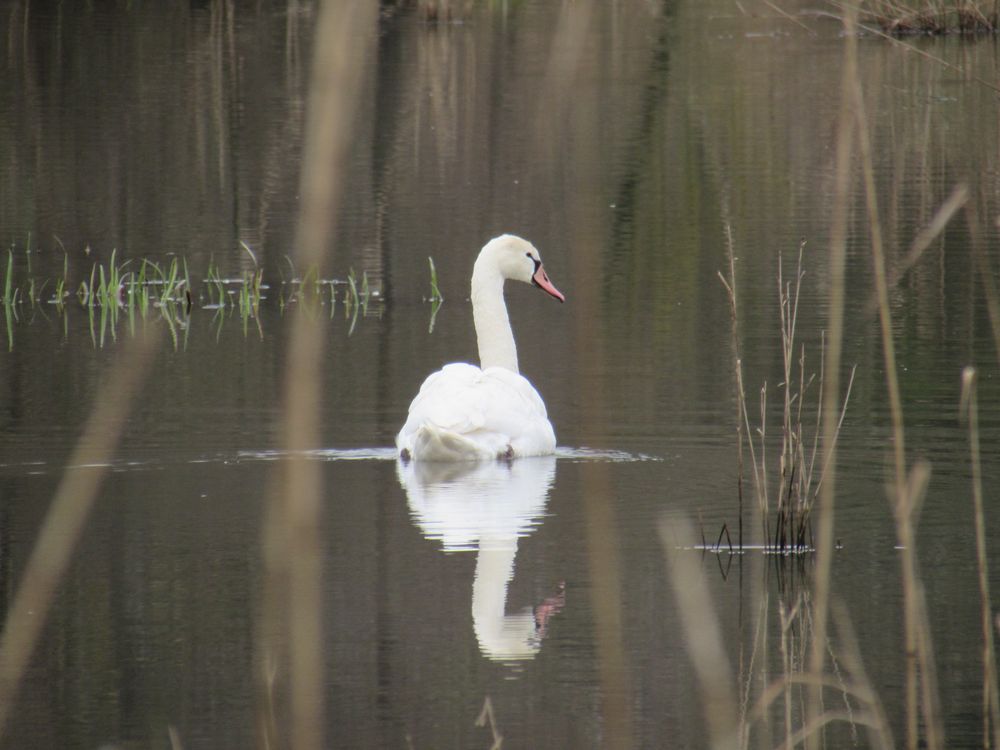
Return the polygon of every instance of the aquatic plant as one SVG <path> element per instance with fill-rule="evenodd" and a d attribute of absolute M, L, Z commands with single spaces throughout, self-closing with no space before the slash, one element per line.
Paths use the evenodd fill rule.
<path fill-rule="evenodd" d="M 430 272 L 430 296 L 427 301 L 431 302 L 431 311 L 428 329 L 429 334 L 433 333 L 436 319 L 439 310 L 444 300 L 439 288 L 435 264 L 432 257 L 428 256 Z"/>
<path fill-rule="evenodd" d="M 219 272 L 212 259 L 210 259 L 208 268 L 205 275 L 203 282 L 206 288 L 208 299 L 208 304 L 204 305 L 205 309 L 221 308 L 225 308 L 225 289 L 223 281 Z"/>
<path fill-rule="evenodd" d="M 13 250 L 8 250 L 8 260 L 3 289 L 3 296 L 2 300 L 5 307 L 10 308 L 15 304 L 16 298 L 16 290 L 13 286 Z"/>
<path fill-rule="evenodd" d="M 814 372 L 807 374 L 806 348 L 796 344 L 796 330 L 802 279 L 805 275 L 802 265 L 804 242 L 800 244 L 794 281 L 785 281 L 781 253 L 778 260 L 778 292 L 783 376 L 780 385 L 783 400 L 776 490 L 772 495 L 768 480 L 770 473 L 767 457 L 768 389 L 766 380 L 759 390 L 759 425 L 752 430 L 748 411 L 739 338 L 739 326 L 735 272 L 730 233 L 730 279 L 718 274 L 727 292 L 733 329 L 734 363 L 737 396 L 738 452 L 737 490 L 739 505 L 739 545 L 743 547 L 742 530 L 744 471 L 743 452 L 744 442 L 750 453 L 756 499 L 761 519 L 765 550 L 784 553 L 813 550 L 812 513 L 827 467 L 827 461 L 817 462 L 823 421 L 832 417 L 823 412 L 824 394 L 825 336 L 821 337 L 819 376 Z M 816 405 L 811 436 L 806 433 L 804 407 L 809 389 L 817 383 Z M 856 369 L 852 369 L 833 435 L 836 441 L 845 416 Z M 773 506 L 775 513 L 773 529 L 770 516 Z"/>
<path fill-rule="evenodd" d="M 68 254 L 64 254 L 63 273 L 62 277 L 57 280 L 55 290 L 54 297 L 52 301 L 57 307 L 60 312 L 63 310 L 65 300 L 69 293 L 66 288 L 68 275 Z"/>
<path fill-rule="evenodd" d="M 167 263 L 147 258 L 122 260 L 117 250 L 113 250 L 108 262 L 92 262 L 78 282 L 72 280 L 69 253 L 64 250 L 61 274 L 52 279 L 31 275 L 26 276 L 27 262 L 19 263 L 20 250 L 9 248 L 5 272 L 0 268 L 0 296 L 7 324 L 9 348 L 13 346 L 13 331 L 22 305 L 52 304 L 62 317 L 71 312 L 73 299 L 87 315 L 89 332 L 94 346 L 101 346 L 108 338 L 115 339 L 120 317 L 127 318 L 129 332 L 135 334 L 137 320 L 147 320 L 155 313 L 164 319 L 176 344 L 190 331 L 186 318 L 198 308 L 216 311 L 217 336 L 228 313 L 239 317 L 245 333 L 249 332 L 251 320 L 263 337 L 260 312 L 268 297 L 264 269 L 256 264 L 256 254 L 242 242 L 243 251 L 255 262 L 253 268 L 242 272 L 238 277 L 226 277 L 217 262 L 211 257 L 199 283 L 192 283 L 192 267 L 187 258 L 173 255 Z M 345 318 L 352 334 L 360 318 L 381 314 L 384 299 L 364 271 L 359 279 L 352 269 L 346 279 L 321 278 L 314 267 L 301 279 L 294 277 L 294 268 L 290 263 L 293 278 L 281 281 L 278 294 L 271 296 L 282 314 L 289 304 L 310 300 L 320 305 L 330 304 L 329 319 L 335 316 L 338 285 L 344 285 Z"/>
<path fill-rule="evenodd" d="M 428 260 L 430 269 L 430 296 L 427 301 L 436 302 L 443 302 L 444 298 L 439 289 L 436 268 L 432 257 L 428 256 Z"/>

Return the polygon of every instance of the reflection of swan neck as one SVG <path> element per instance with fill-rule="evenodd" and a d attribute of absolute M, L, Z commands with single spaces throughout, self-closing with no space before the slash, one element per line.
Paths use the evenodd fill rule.
<path fill-rule="evenodd" d="M 536 626 L 535 613 L 529 608 L 512 615 L 505 615 L 508 585 L 513 576 L 518 538 L 529 534 L 544 513 L 547 493 L 555 474 L 555 456 L 519 459 L 509 464 L 502 462 L 476 462 L 446 463 L 424 462 L 397 463 L 398 476 L 407 493 L 408 503 L 415 522 L 427 538 L 440 540 L 446 551 L 478 550 L 475 576 L 472 588 L 472 611 L 474 628 L 482 653 L 489 658 L 505 660 L 530 659 L 538 652 L 546 618 L 559 609 L 559 604 L 543 609 Z"/>
<path fill-rule="evenodd" d="M 513 576 L 514 562 L 517 550 L 516 538 L 506 539 L 483 539 L 480 543 L 473 586 L 472 611 L 474 628 L 481 650 L 487 657 L 495 659 L 524 659 L 533 657 L 540 646 L 537 640 L 534 615 L 530 609 L 510 615 L 505 615 L 508 586 Z"/>

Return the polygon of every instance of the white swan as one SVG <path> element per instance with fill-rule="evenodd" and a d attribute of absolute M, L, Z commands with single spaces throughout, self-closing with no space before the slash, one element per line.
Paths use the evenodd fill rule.
<path fill-rule="evenodd" d="M 410 406 L 407 420 L 396 438 L 396 445 L 403 459 L 434 461 L 459 461 L 546 455 L 554 453 L 555 436 L 542 399 L 528 380 L 519 374 L 516 349 L 503 294 L 505 278 L 533 284 L 562 302 L 565 298 L 548 279 L 536 248 L 524 239 L 511 235 L 503 235 L 493 239 L 483 247 L 474 265 L 471 288 L 471 297 L 481 368 L 465 363 L 448 364 L 427 378 Z"/>

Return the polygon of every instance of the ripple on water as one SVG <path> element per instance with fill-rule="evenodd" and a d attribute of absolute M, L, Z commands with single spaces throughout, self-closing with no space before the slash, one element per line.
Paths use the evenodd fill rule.
<path fill-rule="evenodd" d="M 114 472 L 141 471 L 178 464 L 224 464 L 259 461 L 279 461 L 294 455 L 300 455 L 310 459 L 326 461 L 395 461 L 399 457 L 394 447 L 363 447 L 359 448 L 330 448 L 296 453 L 280 450 L 249 450 L 225 455 L 203 456 L 177 462 L 160 459 L 145 459 L 123 458 L 104 463 L 72 466 L 56 466 L 36 460 L 22 462 L 0 463 L 0 472 L 17 474 L 42 475 L 67 469 L 92 468 L 107 468 Z M 663 461 L 661 457 L 610 449 L 597 449 L 584 446 L 580 447 L 558 447 L 555 452 L 556 459 L 574 462 L 634 462 Z"/>
<path fill-rule="evenodd" d="M 633 453 L 610 449 L 598 449 L 585 447 L 557 447 L 555 454 L 556 458 L 578 462 L 586 461 L 621 462 L 662 461 L 662 458 L 645 454 Z M 337 461 L 380 460 L 395 460 L 399 457 L 394 447 L 368 447 L 347 449 L 333 448 L 305 451 L 301 455 L 318 460 Z M 287 451 L 271 450 L 267 451 L 242 451 L 237 454 L 237 460 L 257 460 L 261 461 L 280 460 L 293 454 Z"/>

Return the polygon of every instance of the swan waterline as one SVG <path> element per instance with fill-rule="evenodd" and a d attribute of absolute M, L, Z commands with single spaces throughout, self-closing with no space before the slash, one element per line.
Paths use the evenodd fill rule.
<path fill-rule="evenodd" d="M 530 382 L 519 373 L 516 348 L 504 298 L 504 281 L 510 279 L 532 284 L 561 302 L 566 298 L 549 280 L 537 249 L 528 240 L 506 233 L 491 240 L 481 250 L 474 266 L 471 284 L 471 300 L 480 361 L 480 367 L 466 363 L 451 363 L 427 377 L 409 408 L 408 418 L 396 438 L 397 451 L 404 460 L 435 461 L 467 461 L 549 455 L 555 451 L 555 435 L 542 399 Z"/>

